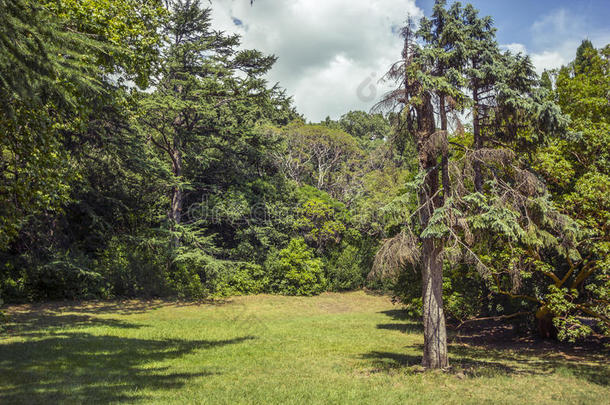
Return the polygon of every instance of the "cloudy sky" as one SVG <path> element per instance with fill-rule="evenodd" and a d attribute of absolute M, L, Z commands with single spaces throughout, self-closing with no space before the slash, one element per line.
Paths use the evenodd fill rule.
<path fill-rule="evenodd" d="M 409 15 L 416 19 L 429 13 L 435 0 L 256 0 L 252 7 L 249 0 L 213 0 L 212 4 L 214 28 L 241 34 L 244 48 L 255 48 L 278 57 L 278 61 L 267 77 L 271 83 L 279 82 L 294 98 L 298 111 L 312 122 L 323 120 L 327 116 L 337 118 L 347 111 L 357 109 L 368 110 L 388 87 L 377 82 L 391 64 L 400 57 L 401 42 L 396 32 Z M 472 0 L 483 15 L 492 15 L 498 29 L 497 40 L 506 49 L 530 54 L 537 70 L 558 67 L 573 59 L 576 48 L 583 38 L 589 38 L 597 48 L 610 42 L 610 0 Z"/>

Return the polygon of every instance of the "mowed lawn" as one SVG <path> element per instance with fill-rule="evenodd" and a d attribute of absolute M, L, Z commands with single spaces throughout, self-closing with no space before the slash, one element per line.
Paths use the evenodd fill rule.
<path fill-rule="evenodd" d="M 419 366 L 422 340 L 421 325 L 405 320 L 387 297 L 355 292 L 314 297 L 253 296 L 232 298 L 222 302 L 196 304 L 159 301 L 134 301 L 16 306 L 7 308 L 10 324 L 0 335 L 0 403 L 48 404 L 53 403 L 106 403 L 113 402 L 234 404 L 239 403 L 283 404 L 298 403 L 369 403 L 373 404 L 528 403 L 610 403 L 608 352 L 585 351 L 583 355 L 553 350 L 553 345 L 513 347 L 466 344 L 452 333 L 450 349 L 452 368 L 449 372 L 421 372 Z"/>

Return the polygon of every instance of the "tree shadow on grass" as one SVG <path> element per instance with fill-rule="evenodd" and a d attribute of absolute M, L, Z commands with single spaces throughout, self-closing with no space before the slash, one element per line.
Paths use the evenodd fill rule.
<path fill-rule="evenodd" d="M 590 353 L 576 357 L 568 357 L 562 350 L 550 351 L 541 351 L 535 348 L 525 347 L 514 349 L 509 349 L 480 346 L 475 347 L 463 345 L 450 345 L 450 352 L 453 359 L 453 363 L 464 369 L 470 370 L 476 374 L 476 365 L 473 366 L 473 359 L 483 359 L 489 363 L 488 359 L 499 364 L 511 364 L 511 374 L 547 375 L 557 372 L 567 373 L 577 378 L 582 379 L 594 384 L 606 386 L 610 385 L 610 370 L 605 353 Z"/>
<path fill-rule="evenodd" d="M 3 389 L 0 393 L 0 403 L 53 403 L 64 402 L 87 403 L 105 403 L 119 401 L 132 401 L 148 399 L 142 391 L 178 389 L 191 379 L 203 378 L 219 373 L 211 369 L 195 373 L 171 372 L 168 367 L 149 368 L 146 363 L 175 359 L 197 351 L 241 343 L 255 338 L 248 336 L 225 340 L 184 340 L 174 339 L 154 340 L 93 335 L 86 333 L 68 333 L 49 334 L 44 338 L 0 344 L 0 379 Z"/>
<path fill-rule="evenodd" d="M 606 386 L 610 385 L 610 366 L 608 366 L 608 351 L 600 342 L 594 341 L 574 346 L 564 343 L 547 341 L 519 335 L 508 325 L 501 323 L 494 323 L 458 332 L 449 330 L 449 338 L 450 372 L 464 376 L 523 375 L 547 375 L 557 372 L 566 373 L 595 384 Z M 361 356 L 369 361 L 375 372 L 389 371 L 415 372 L 421 363 L 421 355 L 374 351 Z M 384 323 L 376 325 L 378 329 L 395 330 L 407 333 L 423 333 L 422 323 L 410 319 L 405 310 L 389 310 L 380 312 L 395 320 L 403 322 Z M 405 348 L 407 352 L 423 353 L 423 345 L 415 345 Z"/>
<path fill-rule="evenodd" d="M 11 317 L 0 332 L 0 337 L 13 336 L 31 337 L 38 336 L 46 336 L 55 329 L 66 328 L 76 328 L 98 326 L 105 326 L 122 329 L 138 329 L 146 326 L 130 323 L 122 320 L 109 318 L 100 318 L 84 314 L 80 315 L 69 314 L 65 315 L 46 311 L 42 312 L 34 312 L 16 317 Z"/>
<path fill-rule="evenodd" d="M 423 326 L 414 322 L 410 323 L 392 323 L 378 324 L 377 329 L 395 330 L 404 333 L 423 333 Z"/>
<path fill-rule="evenodd" d="M 389 352 L 373 351 L 362 356 L 363 359 L 369 360 L 374 368 L 377 372 L 390 371 L 403 371 L 407 373 L 412 373 L 421 371 L 422 356 L 405 353 L 397 353 Z M 472 376 L 507 374 L 512 374 L 518 372 L 513 368 L 500 362 L 483 360 L 479 360 L 467 357 L 462 357 L 457 361 L 451 361 L 452 367 L 449 371 L 455 374 L 459 373 Z M 423 347 L 413 346 L 418 350 L 423 350 Z"/>
<path fill-rule="evenodd" d="M 100 301 L 63 301 L 39 303 L 16 305 L 10 305 L 5 309 L 9 315 L 19 317 L 26 316 L 31 313 L 63 313 L 61 312 L 96 314 L 116 314 L 125 315 L 140 314 L 168 306 L 175 307 L 192 307 L 204 305 L 218 306 L 232 303 L 233 301 L 229 299 L 210 299 L 194 301 L 163 300 L 157 299 L 122 299 L 124 300 Z"/>
<path fill-rule="evenodd" d="M 460 346 L 451 346 L 449 350 L 450 354 L 450 367 L 447 371 L 462 378 L 471 377 L 484 377 L 526 375 L 549 375 L 557 372 L 566 373 L 575 378 L 580 379 L 599 385 L 608 386 L 610 382 L 610 377 L 608 367 L 601 364 L 595 364 L 567 361 L 563 359 L 531 357 L 525 357 L 518 355 Z M 421 371 L 421 355 L 415 355 L 404 353 L 373 351 L 361 356 L 371 363 L 371 372 L 385 372 L 389 373 L 402 372 L 409 374 Z M 423 351 L 421 344 L 408 349 Z"/>
<path fill-rule="evenodd" d="M 585 362 L 578 360 L 568 360 L 559 356 L 550 356 L 540 357 L 536 353 L 524 352 L 517 352 L 484 348 L 476 348 L 460 345 L 451 345 L 449 349 L 450 357 L 450 367 L 447 372 L 464 377 L 491 377 L 501 375 L 549 375 L 557 372 L 569 374 L 575 378 L 585 380 L 591 383 L 604 386 L 610 385 L 610 369 L 604 361 L 597 358 L 590 358 Z M 376 351 L 373 351 L 360 356 L 370 362 L 371 372 L 387 372 L 392 373 L 399 372 L 412 373 L 420 371 L 422 356 L 413 354 Z M 423 352 L 423 345 L 414 345 L 404 349 Z"/>
<path fill-rule="evenodd" d="M 373 367 L 372 372 L 388 372 L 394 370 L 402 370 L 407 372 L 412 370 L 410 368 L 421 364 L 421 356 L 414 355 L 403 353 L 397 353 L 378 351 L 372 351 L 361 356 L 361 358 L 370 361 L 370 365 Z"/>
<path fill-rule="evenodd" d="M 423 333 L 423 325 L 419 322 L 414 320 L 409 317 L 406 311 L 397 309 L 398 310 L 388 310 L 379 312 L 389 317 L 395 321 L 404 321 L 402 322 L 383 323 L 376 325 L 378 329 L 394 330 L 399 331 L 405 333 Z"/>
<path fill-rule="evenodd" d="M 57 308 L 63 310 L 67 310 L 71 312 L 81 312 L 99 314 L 109 313 L 125 315 L 138 314 L 165 307 L 193 307 L 205 305 L 210 306 L 221 306 L 234 302 L 228 298 L 215 298 L 213 299 L 204 299 L 187 301 L 175 300 L 147 299 L 127 299 L 107 301 L 62 302 L 53 304 L 42 304 L 45 305 L 53 305 Z"/>
<path fill-rule="evenodd" d="M 187 302 L 152 300 L 124 300 L 120 301 L 57 302 L 17 305 L 9 306 L 5 311 L 6 320 L 0 325 L 0 337 L 7 336 L 27 336 L 46 335 L 49 329 L 66 328 L 74 328 L 96 326 L 107 326 L 115 328 L 140 328 L 146 326 L 134 324 L 117 319 L 99 317 L 99 315 L 111 314 L 116 315 L 127 315 L 140 314 L 168 306 L 175 307 L 210 305 L 224 305 L 232 302 L 228 300 L 216 300 Z"/>
<path fill-rule="evenodd" d="M 390 310 L 380 311 L 379 313 L 383 314 L 393 319 L 394 320 L 412 320 L 408 315 L 408 314 L 405 310 L 399 309 L 393 309 L 395 310 Z"/>

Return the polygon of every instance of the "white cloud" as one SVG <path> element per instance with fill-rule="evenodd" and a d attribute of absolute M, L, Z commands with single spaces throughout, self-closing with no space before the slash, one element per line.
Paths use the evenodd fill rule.
<path fill-rule="evenodd" d="M 515 53 L 524 53 L 529 54 L 538 74 L 547 69 L 559 68 L 574 59 L 576 50 L 583 39 L 588 38 L 597 47 L 602 47 L 610 42 L 610 29 L 594 29 L 588 26 L 584 16 L 572 13 L 563 8 L 559 8 L 540 18 L 533 23 L 530 30 L 532 35 L 531 44 L 526 48 L 525 44 L 517 43 L 506 44 L 501 47 Z"/>
<path fill-rule="evenodd" d="M 328 115 L 335 119 L 352 108 L 368 110 L 379 98 L 384 87 L 375 83 L 387 70 L 392 62 L 399 58 L 402 45 L 395 29 L 403 24 L 409 14 L 417 19 L 423 14 L 413 0 L 257 0 L 253 6 L 246 0 L 215 0 L 213 4 L 213 27 L 242 35 L 243 48 L 256 48 L 266 53 L 278 56 L 278 61 L 268 76 L 270 82 L 279 82 L 294 98 L 297 109 L 312 121 L 322 120 Z M 370 83 L 375 84 L 375 98 L 371 100 Z M 363 90 L 358 93 L 358 88 L 364 81 Z M 235 18 L 242 22 L 236 25 Z"/>
<path fill-rule="evenodd" d="M 584 21 L 579 15 L 572 15 L 568 18 L 567 11 L 563 8 L 559 8 L 540 18 L 533 23 L 531 29 L 533 33 L 538 34 L 534 37 L 534 41 L 541 41 L 545 42 L 549 40 L 555 41 L 559 39 L 557 36 L 569 35 L 570 31 L 583 29 L 582 28 Z"/>
<path fill-rule="evenodd" d="M 417 21 L 423 11 L 417 7 L 414 0 L 256 0 L 252 7 L 249 0 L 214 0 L 211 4 L 213 8 L 213 27 L 240 34 L 244 48 L 256 48 L 268 54 L 274 54 L 280 58 L 268 76 L 270 83 L 279 82 L 294 98 L 297 109 L 312 121 L 322 120 L 328 115 L 334 119 L 351 109 L 369 109 L 387 88 L 376 82 L 399 56 L 402 46 L 401 40 L 395 32 L 411 14 Z M 502 46 L 512 52 L 529 54 L 539 74 L 545 69 L 556 68 L 572 60 L 582 39 L 589 38 L 595 46 L 601 47 L 610 42 L 610 30 L 606 28 L 593 30 L 583 16 L 560 7 L 539 18 L 531 25 L 531 39 L 527 44 L 513 43 Z M 371 93 L 371 83 L 375 87 Z"/>
<path fill-rule="evenodd" d="M 520 43 L 509 43 L 511 44 L 500 45 L 501 48 L 509 51 L 514 54 L 528 54 L 538 74 L 542 73 L 546 69 L 551 69 L 558 68 L 570 61 L 560 52 L 548 50 L 537 53 L 528 51 L 525 45 Z"/>
<path fill-rule="evenodd" d="M 511 44 L 501 45 L 501 47 L 509 51 L 514 54 L 522 53 L 520 54 L 526 54 L 527 52 L 525 45 L 518 43 L 509 43 Z"/>
<path fill-rule="evenodd" d="M 570 61 L 559 52 L 557 51 L 544 51 L 540 53 L 533 53 L 531 56 L 532 61 L 538 73 L 542 73 L 544 70 L 548 70 L 558 68 L 568 63 Z"/>

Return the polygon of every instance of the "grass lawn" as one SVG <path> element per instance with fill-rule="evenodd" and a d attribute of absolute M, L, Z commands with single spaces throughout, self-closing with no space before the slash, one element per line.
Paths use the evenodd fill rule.
<path fill-rule="evenodd" d="M 531 341 L 516 345 L 481 343 L 485 339 L 451 337 L 450 354 L 451 372 L 420 372 L 422 334 L 420 325 L 403 319 L 399 310 L 387 297 L 355 293 L 325 294 L 317 297 L 247 296 L 212 304 L 198 304 L 157 301 L 134 301 L 31 305 L 9 307 L 10 324 L 0 335 L 0 403 L 102 403 L 115 402 L 232 404 L 237 403 L 371 403 L 378 404 L 417 403 L 491 403 L 495 404 L 610 403 L 610 369 L 608 352 L 559 348 L 551 343 Z"/>

